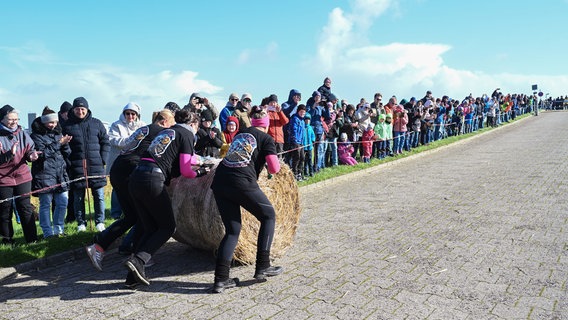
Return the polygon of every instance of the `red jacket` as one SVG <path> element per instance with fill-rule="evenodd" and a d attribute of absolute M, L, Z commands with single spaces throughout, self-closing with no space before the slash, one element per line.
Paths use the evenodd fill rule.
<path fill-rule="evenodd" d="M 10 132 L 4 129 L 0 129 L 0 141 L 2 148 L 0 151 L 0 187 L 7 186 L 16 186 L 32 180 L 32 177 L 30 169 L 27 163 L 29 160 L 29 153 L 34 150 L 35 145 L 29 134 L 24 131 L 20 126 L 15 132 Z M 12 155 L 11 150 L 14 141 L 19 144 L 16 150 L 16 154 Z"/>

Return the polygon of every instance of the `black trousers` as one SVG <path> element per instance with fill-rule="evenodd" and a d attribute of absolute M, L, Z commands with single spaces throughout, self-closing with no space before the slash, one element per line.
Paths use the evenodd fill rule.
<path fill-rule="evenodd" d="M 259 188 L 252 190 L 244 190 L 246 191 L 232 189 L 231 191 L 223 190 L 213 190 L 215 200 L 225 227 L 225 234 L 219 246 L 218 253 L 218 259 L 231 261 L 236 247 L 242 226 L 241 217 L 241 207 L 247 210 L 260 221 L 260 226 L 257 243 L 257 251 L 270 251 L 274 236 L 275 226 L 275 211 L 272 205 L 264 193 Z"/>
<path fill-rule="evenodd" d="M 137 167 L 130 176 L 129 187 L 129 191 L 133 200 L 141 223 L 144 229 L 144 233 L 137 248 L 135 248 L 135 253 L 146 262 L 164 244 L 165 244 L 175 231 L 176 224 L 170 198 L 165 185 L 164 186 L 165 178 L 156 165 L 150 164 L 144 164 Z"/>
<path fill-rule="evenodd" d="M 37 241 L 37 230 L 29 195 L 27 196 L 20 197 L 14 200 L 16 209 L 17 210 L 21 220 L 21 224 L 25 239 L 27 243 Z M 13 201 L 11 200 L 0 203 L 0 233 L 3 242 L 12 242 L 13 240 L 14 231 L 12 221 L 12 209 Z M 14 186 L 6 186 L 0 187 L 0 200 L 11 198 L 15 196 L 31 192 L 31 181 Z"/>

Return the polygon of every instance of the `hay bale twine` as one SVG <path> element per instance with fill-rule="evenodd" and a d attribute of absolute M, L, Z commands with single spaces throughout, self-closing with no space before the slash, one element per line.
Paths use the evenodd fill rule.
<path fill-rule="evenodd" d="M 198 249 L 215 251 L 224 235 L 224 227 L 212 192 L 210 188 L 216 168 L 220 160 L 218 160 L 210 172 L 206 176 L 194 179 L 180 178 L 173 179 L 168 189 L 171 199 L 177 226 L 173 237 L 178 241 Z M 271 251 L 271 257 L 281 257 L 292 244 L 300 218 L 300 206 L 298 186 L 292 172 L 288 166 L 281 162 L 281 171 L 269 179 L 266 169 L 261 173 L 258 183 L 261 188 L 273 205 L 276 212 L 276 222 L 275 233 Z M 247 211 L 242 208 L 242 227 L 238 244 L 235 251 L 234 260 L 244 264 L 253 264 L 256 259 L 256 247 L 258 232 L 261 223 Z"/>

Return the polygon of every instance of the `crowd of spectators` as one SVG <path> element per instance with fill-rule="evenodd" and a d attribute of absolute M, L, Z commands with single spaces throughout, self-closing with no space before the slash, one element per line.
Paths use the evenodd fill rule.
<path fill-rule="evenodd" d="M 372 160 L 398 156 L 417 147 L 452 136 L 473 132 L 486 127 L 494 127 L 533 111 L 538 102 L 542 108 L 554 108 L 560 99 L 566 107 L 565 98 L 540 99 L 535 95 L 516 93 L 504 93 L 498 88 L 491 93 L 477 96 L 452 97 L 427 91 L 423 97 L 400 98 L 393 94 L 384 100 L 381 92 L 374 93 L 372 101 L 362 98 L 356 103 L 340 100 L 332 88 L 332 80 L 326 76 L 323 83 L 312 92 L 306 102 L 302 104 L 302 93 L 296 89 L 291 89 L 285 102 L 280 104 L 277 94 L 270 94 L 254 104 L 251 93 L 238 94 L 231 93 L 225 106 L 220 111 L 201 93 L 192 93 L 187 105 L 181 108 L 174 102 L 168 102 L 164 108 L 173 112 L 186 110 L 196 114 L 199 120 L 199 127 L 196 131 L 195 153 L 202 157 L 223 158 L 237 131 L 251 126 L 250 111 L 254 105 L 258 105 L 266 110 L 270 121 L 267 133 L 275 140 L 278 157 L 289 165 L 298 181 L 307 179 L 327 167 L 368 163 Z M 87 100 L 79 96 L 72 104 L 64 102 L 57 118 L 48 107 L 34 123 L 34 134 L 30 137 L 17 123 L 18 111 L 7 105 L 3 107 L 0 132 L 0 194 L 5 196 L 0 200 L 2 243 L 13 243 L 12 211 L 24 213 L 26 224 L 26 240 L 31 243 L 37 239 L 30 227 L 28 202 L 21 200 L 34 193 L 42 199 L 41 226 L 45 237 L 64 235 L 61 214 L 63 206 L 68 208 L 66 223 L 77 219 L 78 231 L 85 231 L 85 192 L 90 189 L 94 198 L 95 218 L 98 231 L 104 231 L 104 197 L 102 192 L 110 166 L 120 152 L 121 144 L 136 129 L 145 124 L 140 121 L 140 105 L 128 103 L 123 109 L 119 119 L 108 134 L 100 121 L 92 116 Z M 40 159 L 32 172 L 36 180 L 32 183 L 31 176 L 23 180 L 9 179 L 17 159 L 18 171 L 23 163 Z M 49 214 L 52 201 L 58 205 L 52 222 Z M 51 181 L 60 188 L 48 189 L 42 180 Z M 44 168 L 43 163 L 57 163 L 56 167 L 51 166 Z M 52 174 L 55 180 L 45 179 L 46 174 Z M 65 167 L 67 172 L 56 170 Z M 214 126 L 218 121 L 220 129 Z M 120 212 L 120 206 L 113 204 Z"/>

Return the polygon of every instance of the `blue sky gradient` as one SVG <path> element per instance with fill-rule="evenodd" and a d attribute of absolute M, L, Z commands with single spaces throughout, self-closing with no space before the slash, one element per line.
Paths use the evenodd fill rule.
<path fill-rule="evenodd" d="M 95 117 L 108 122 L 117 120 L 123 106 L 133 100 L 142 106 L 144 120 L 149 121 L 151 112 L 160 109 L 170 100 L 184 106 L 192 92 L 200 92 L 209 97 L 220 110 L 231 92 L 252 94 L 254 103 L 275 92 L 283 103 L 291 88 L 301 90 L 304 103 L 327 75 L 333 79 L 332 92 L 354 104 L 361 98 L 371 99 L 375 92 L 400 98 L 422 97 L 426 90 L 432 90 L 435 96 L 447 95 L 460 99 L 469 94 L 479 96 L 500 87 L 503 92 L 530 93 L 532 84 L 554 97 L 568 94 L 568 66 L 565 62 L 568 0 L 550 0 L 540 3 L 502 0 L 454 1 L 427 0 L 279 1 L 67 1 L 35 1 L 6 2 L 0 12 L 0 75 L 0 104 L 10 104 L 23 113 L 34 112 L 39 114 L 46 104 L 57 111 L 63 101 L 83 96 L 88 100 Z"/>

